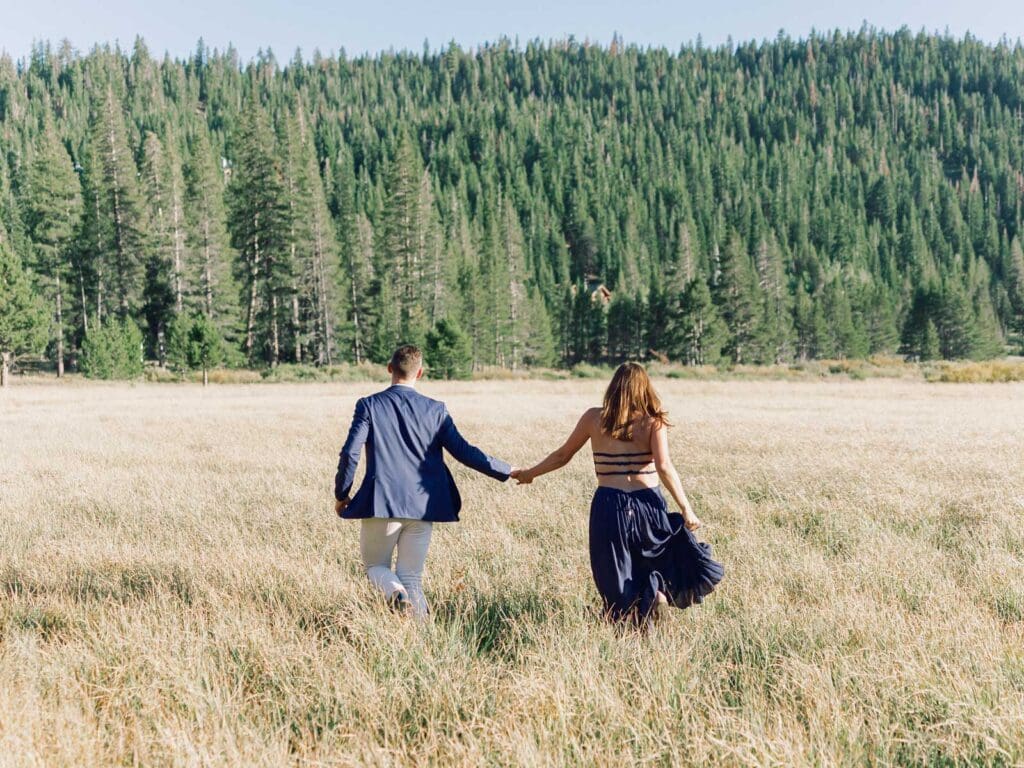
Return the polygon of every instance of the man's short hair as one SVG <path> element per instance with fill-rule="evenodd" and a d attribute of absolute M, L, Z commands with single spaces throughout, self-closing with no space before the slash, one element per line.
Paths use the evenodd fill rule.
<path fill-rule="evenodd" d="M 422 365 L 423 359 L 421 351 L 419 348 L 413 345 L 402 345 L 396 349 L 392 356 L 390 363 L 392 371 L 404 379 L 408 379 L 415 375 Z"/>

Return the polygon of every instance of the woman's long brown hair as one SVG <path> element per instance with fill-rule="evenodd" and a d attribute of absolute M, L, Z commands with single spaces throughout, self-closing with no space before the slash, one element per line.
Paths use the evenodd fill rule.
<path fill-rule="evenodd" d="M 669 426 L 666 411 L 662 409 L 661 402 L 643 366 L 633 361 L 621 364 L 613 376 L 604 396 L 600 419 L 602 431 L 616 439 L 626 441 L 632 441 L 634 424 L 639 416 L 649 416 L 659 425 Z"/>

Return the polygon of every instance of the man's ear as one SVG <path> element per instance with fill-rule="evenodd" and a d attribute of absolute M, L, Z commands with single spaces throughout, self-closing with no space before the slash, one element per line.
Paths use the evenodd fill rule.
<path fill-rule="evenodd" d="M 416 376 L 416 380 L 420 380 L 424 373 L 424 370 L 422 366 L 418 369 Z"/>
<path fill-rule="evenodd" d="M 387 371 L 388 373 L 393 375 L 393 373 L 394 373 L 392 364 L 389 362 L 387 365 Z"/>

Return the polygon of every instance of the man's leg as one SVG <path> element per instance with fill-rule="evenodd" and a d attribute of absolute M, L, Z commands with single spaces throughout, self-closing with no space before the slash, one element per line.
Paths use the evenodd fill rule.
<path fill-rule="evenodd" d="M 414 521 L 408 520 L 403 522 L 402 530 L 398 537 L 396 572 L 399 580 L 406 590 L 413 607 L 413 613 L 418 618 L 425 618 L 428 614 L 428 605 L 422 589 L 422 577 L 432 532 L 432 523 L 424 521 Z"/>
<path fill-rule="evenodd" d="M 360 539 L 360 549 L 365 570 L 371 584 L 383 593 L 388 599 L 397 591 L 406 591 L 398 577 L 391 570 L 392 557 L 402 529 L 402 521 L 379 518 L 370 518 L 361 520 Z"/>

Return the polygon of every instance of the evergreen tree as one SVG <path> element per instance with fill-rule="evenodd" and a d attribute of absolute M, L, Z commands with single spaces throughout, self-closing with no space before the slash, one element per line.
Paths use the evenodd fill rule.
<path fill-rule="evenodd" d="M 1024 253 L 1019 238 L 1014 238 L 1008 252 L 1004 269 L 1006 289 L 1008 295 L 1009 311 L 1008 327 L 1011 332 L 1016 334 L 1020 352 L 1024 355 Z"/>
<path fill-rule="evenodd" d="M 990 274 L 985 262 L 978 262 L 970 268 L 967 275 L 971 306 L 970 312 L 974 319 L 975 331 L 969 357 L 973 359 L 981 360 L 990 359 L 1005 354 L 1004 339 L 993 305 L 989 288 L 991 280 Z"/>
<path fill-rule="evenodd" d="M 335 296 L 337 248 L 334 225 L 330 215 L 311 130 L 303 113 L 299 110 L 289 122 L 288 139 L 289 166 L 288 175 L 291 230 L 291 255 L 296 281 L 292 296 L 292 320 L 296 336 L 296 361 L 301 363 L 303 342 L 310 347 L 310 358 L 320 366 L 333 362 L 335 337 Z"/>
<path fill-rule="evenodd" d="M 46 344 L 47 334 L 46 314 L 42 302 L 34 290 L 29 276 L 19 259 L 4 238 L 0 229 L 0 386 L 4 387 L 8 385 L 10 365 L 21 355 L 40 352 Z"/>
<path fill-rule="evenodd" d="M 230 249 L 224 204 L 224 187 L 221 166 L 211 148 L 206 130 L 200 128 L 191 143 L 188 163 L 185 170 L 188 261 L 186 273 L 187 298 L 191 308 L 201 310 L 215 325 L 226 340 L 233 341 L 238 319 L 237 289 L 231 270 L 233 257 Z"/>
<path fill-rule="evenodd" d="M 528 298 L 527 309 L 530 334 L 526 339 L 523 350 L 523 360 L 526 365 L 532 367 L 549 367 L 555 364 L 557 360 L 556 348 L 548 311 L 539 290 L 531 286 L 528 290 Z"/>
<path fill-rule="evenodd" d="M 133 315 L 138 308 L 141 296 L 143 266 L 146 262 L 149 237 L 146 209 L 138 186 L 138 171 L 130 149 L 121 104 L 109 85 L 104 95 L 94 107 L 89 136 L 86 215 L 91 219 L 90 226 L 94 239 L 92 253 L 95 264 L 97 321 L 112 307 L 122 321 Z"/>
<path fill-rule="evenodd" d="M 919 358 L 922 361 L 929 361 L 939 359 L 941 355 L 939 335 L 935 324 L 930 318 L 926 321 L 920 345 Z"/>
<path fill-rule="evenodd" d="M 794 328 L 796 336 L 796 356 L 798 360 L 805 361 L 814 357 L 816 349 L 815 305 L 801 282 L 797 288 L 794 305 Z"/>
<path fill-rule="evenodd" d="M 868 352 L 868 340 L 862 329 L 855 324 L 851 304 L 840 278 L 836 276 L 826 285 L 822 295 L 822 303 L 824 314 L 828 322 L 827 330 L 828 340 L 819 345 L 829 348 L 829 356 L 845 358 L 864 358 Z"/>
<path fill-rule="evenodd" d="M 527 309 L 527 294 L 525 256 L 525 244 L 518 217 L 509 199 L 505 198 L 502 205 L 500 226 L 501 252 L 498 261 L 500 267 L 496 271 L 496 278 L 500 275 L 500 283 L 497 287 L 501 298 L 496 309 L 499 315 L 499 323 L 502 328 L 501 336 L 502 342 L 496 362 L 500 365 L 516 370 L 520 367 L 531 331 Z"/>
<path fill-rule="evenodd" d="M 188 355 L 189 335 L 192 325 L 192 315 L 182 314 L 174 317 L 167 330 L 167 348 L 166 352 L 167 362 L 174 370 L 183 373 L 190 370 Z"/>
<path fill-rule="evenodd" d="M 482 273 L 478 247 L 465 219 L 459 216 L 459 230 L 455 244 L 458 251 L 458 286 L 461 299 L 460 308 L 461 326 L 466 329 L 469 339 L 474 368 L 478 368 L 485 361 L 488 350 L 492 349 L 488 327 L 492 318 L 488 317 L 488 299 L 490 295 L 485 278 L 486 273 Z"/>
<path fill-rule="evenodd" d="M 866 297 L 868 307 L 865 316 L 866 331 L 868 343 L 868 351 L 872 354 L 887 354 L 895 351 L 898 346 L 898 335 L 896 327 L 895 312 L 891 302 L 884 288 L 877 286 Z"/>
<path fill-rule="evenodd" d="M 149 131 L 144 138 L 141 173 L 150 224 L 151 245 L 145 267 L 145 280 L 143 313 L 148 327 L 150 348 L 162 365 L 165 360 L 167 327 L 175 315 L 183 311 L 185 253 L 186 235 L 184 204 L 184 182 L 179 158 L 173 140 L 165 145 L 155 133 Z"/>
<path fill-rule="evenodd" d="M 604 359 L 607 351 L 607 329 L 605 309 L 601 299 L 589 290 L 583 283 L 575 285 L 568 296 L 567 328 L 562 331 L 568 340 L 567 358 L 570 363 L 589 362 L 596 362 Z"/>
<path fill-rule="evenodd" d="M 719 312 L 731 333 L 723 351 L 735 365 L 751 361 L 751 348 L 756 342 L 758 329 L 756 324 L 758 319 L 757 307 L 760 298 L 752 266 L 739 237 L 734 234 L 721 254 L 718 266 L 719 271 L 712 295 Z"/>
<path fill-rule="evenodd" d="M 190 368 L 202 370 L 203 387 L 207 386 L 209 381 L 208 370 L 222 363 L 223 357 L 222 341 L 216 327 L 210 319 L 201 313 L 196 315 L 192 322 L 188 333 L 187 362 Z"/>
<path fill-rule="evenodd" d="M 426 334 L 425 347 L 425 358 L 431 377 L 447 379 L 467 379 L 471 376 L 472 360 L 468 338 L 455 322 L 447 319 L 442 319 Z"/>
<path fill-rule="evenodd" d="M 919 287 L 915 292 L 913 302 L 902 329 L 900 352 L 910 359 L 925 361 L 941 357 L 938 329 L 934 319 L 938 314 L 941 299 L 937 288 L 932 285 Z"/>
<path fill-rule="evenodd" d="M 81 367 L 82 372 L 87 378 L 102 379 L 133 379 L 141 376 L 144 368 L 143 361 L 143 337 L 137 325 L 131 319 L 122 321 L 115 321 L 101 325 L 96 325 L 86 334 L 82 344 Z"/>
<path fill-rule="evenodd" d="M 27 221 L 34 247 L 36 272 L 47 280 L 47 292 L 53 304 L 54 330 L 54 356 L 58 376 L 63 376 L 65 365 L 65 334 L 64 311 L 68 281 L 71 268 L 71 245 L 78 226 L 82 211 L 81 185 L 70 157 L 58 138 L 52 121 L 47 111 L 42 132 L 37 137 L 34 157 L 28 171 Z"/>
<path fill-rule="evenodd" d="M 356 215 L 354 236 L 343 251 L 348 260 L 345 271 L 347 286 L 346 295 L 348 299 L 351 359 L 358 363 L 362 363 L 367 356 L 368 345 L 375 336 L 375 324 L 374 319 L 375 297 L 380 288 L 380 281 L 374 270 L 375 259 L 374 248 L 374 234 L 371 224 L 364 214 Z"/>
<path fill-rule="evenodd" d="M 812 356 L 817 359 L 829 359 L 841 356 L 842 352 L 838 344 L 837 334 L 833 331 L 833 324 L 828 315 L 828 298 L 825 290 L 820 290 L 812 297 L 812 311 L 810 323 L 810 333 Z"/>
<path fill-rule="evenodd" d="M 673 315 L 677 308 L 673 304 L 678 301 L 678 297 L 671 294 L 669 289 L 661 282 L 657 274 L 652 274 L 649 282 L 646 306 L 644 355 L 649 354 L 663 357 L 669 354 L 669 350 L 673 343 L 673 339 L 670 330 L 673 324 Z"/>
<path fill-rule="evenodd" d="M 773 238 L 761 242 L 757 253 L 756 264 L 759 291 L 762 297 L 761 317 L 757 330 L 757 360 L 763 363 L 775 363 L 791 360 L 794 356 L 792 307 L 785 281 L 784 266 L 778 245 Z"/>
<path fill-rule="evenodd" d="M 478 237 L 478 251 L 477 272 L 474 279 L 479 282 L 478 303 L 481 310 L 476 320 L 477 330 L 483 341 L 478 347 L 479 355 L 478 362 L 494 365 L 504 365 L 508 327 L 508 319 L 503 310 L 507 301 L 506 293 L 510 278 L 503 252 L 503 244 L 499 226 L 499 217 L 491 205 L 485 205 L 481 215 L 482 220 Z"/>
<path fill-rule="evenodd" d="M 608 334 L 608 356 L 611 361 L 620 362 L 637 357 L 636 350 L 637 332 L 642 337 L 642 325 L 638 330 L 637 322 L 641 315 L 642 308 L 638 306 L 638 300 L 623 290 L 617 290 L 609 305 L 607 318 Z"/>
<path fill-rule="evenodd" d="M 243 285 L 244 325 L 243 351 L 251 364 L 260 355 L 273 367 L 281 361 L 282 327 L 287 327 L 290 314 L 289 298 L 292 291 L 289 212 L 283 171 L 269 117 L 253 95 L 248 101 L 243 115 L 229 195 L 229 226 L 233 246 L 239 254 L 239 282 Z"/>
<path fill-rule="evenodd" d="M 937 309 L 930 318 L 935 324 L 938 337 L 940 356 L 945 359 L 963 359 L 970 358 L 978 342 L 978 333 L 970 302 L 961 284 L 956 279 L 947 279 L 938 298 Z"/>
<path fill-rule="evenodd" d="M 385 319 L 386 335 L 378 340 L 378 349 L 385 349 L 402 339 L 414 343 L 421 343 L 427 329 L 428 314 L 421 300 L 424 274 L 428 253 L 425 244 L 429 238 L 429 221 L 423 221 L 423 206 L 420 199 L 424 173 L 418 152 L 409 137 L 403 137 L 390 164 L 386 182 L 386 200 L 381 227 L 381 238 L 376 250 L 378 262 L 376 270 L 381 282 L 377 312 L 380 318 Z M 392 328 L 391 313 L 397 313 L 397 324 Z"/>
<path fill-rule="evenodd" d="M 679 312 L 672 329 L 673 343 L 673 359 L 681 360 L 687 365 L 715 365 L 720 361 L 727 336 L 727 330 L 718 315 L 705 279 L 699 274 L 686 285 L 680 299 Z"/>
<path fill-rule="evenodd" d="M 164 144 L 154 132 L 148 132 L 145 137 L 143 148 L 142 174 L 143 184 L 149 206 L 149 217 L 152 241 L 151 257 L 157 260 L 173 295 L 173 313 L 180 314 L 184 309 L 186 232 L 185 215 L 185 187 L 181 162 L 173 137 Z"/>

